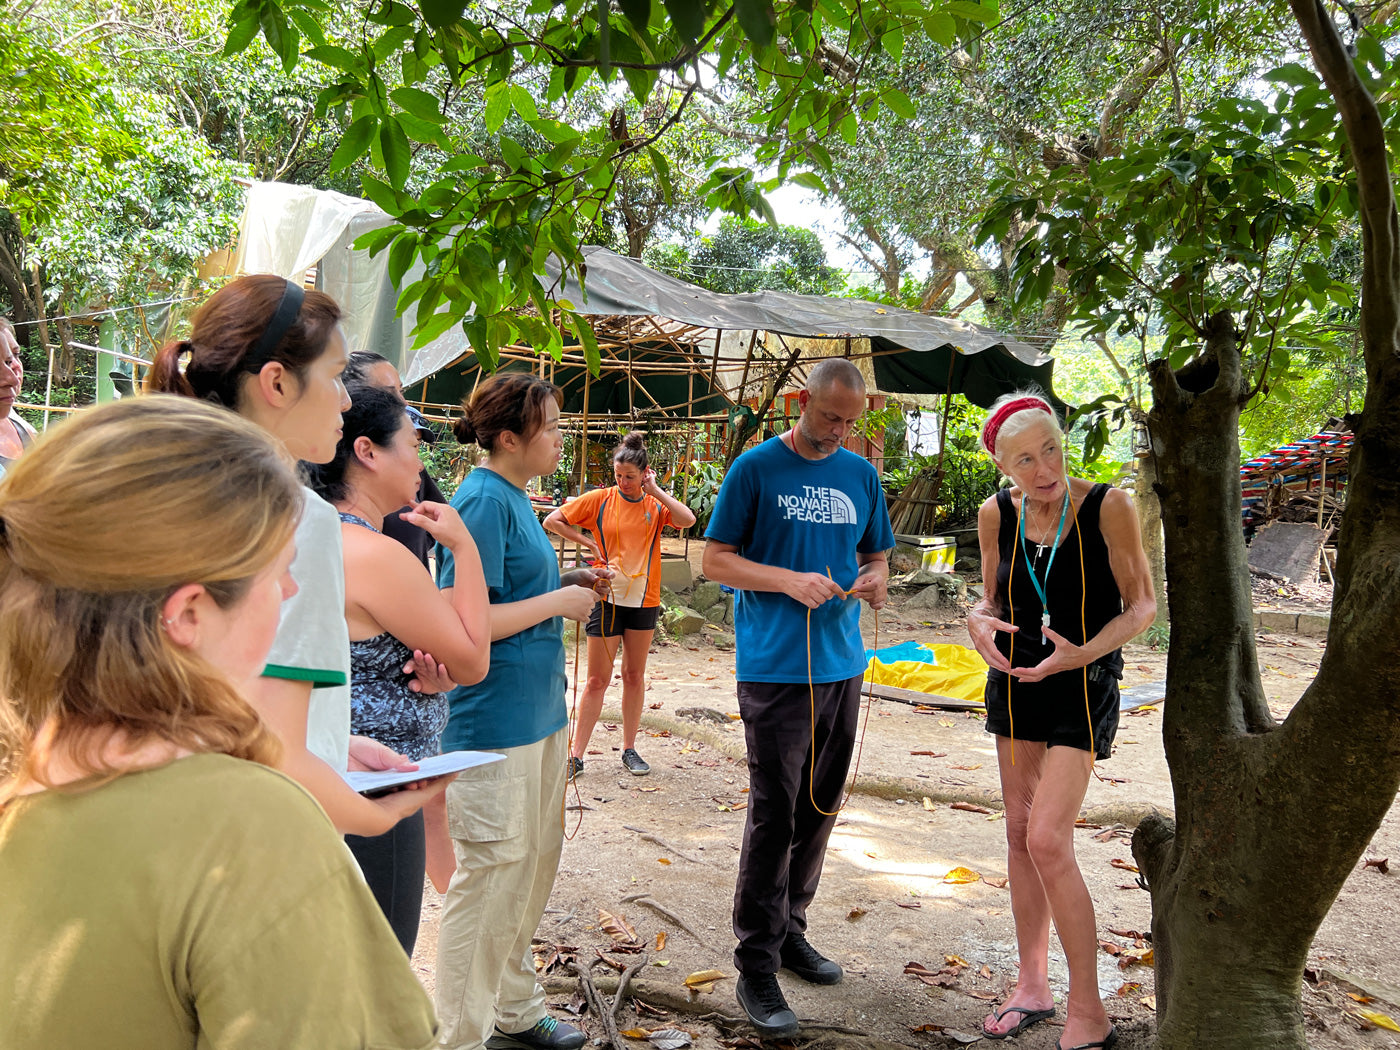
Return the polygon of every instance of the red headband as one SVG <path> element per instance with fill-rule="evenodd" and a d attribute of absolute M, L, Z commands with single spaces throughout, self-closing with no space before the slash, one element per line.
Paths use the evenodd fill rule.
<path fill-rule="evenodd" d="M 995 443 L 998 433 L 1008 418 L 1015 413 L 1026 410 L 1039 409 L 1053 416 L 1053 412 L 1044 401 L 1036 397 L 1023 397 L 1004 404 L 986 420 L 982 433 L 983 446 L 995 457 L 996 447 Z"/>

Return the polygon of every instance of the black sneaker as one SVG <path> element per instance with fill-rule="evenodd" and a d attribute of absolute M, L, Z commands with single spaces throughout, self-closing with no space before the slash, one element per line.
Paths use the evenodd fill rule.
<path fill-rule="evenodd" d="M 497 1028 L 484 1044 L 489 1050 L 578 1050 L 586 1041 L 586 1036 L 580 1029 L 547 1015 L 531 1028 L 519 1033 L 506 1033 Z"/>
<path fill-rule="evenodd" d="M 790 1038 L 796 1036 L 799 1030 L 797 1017 L 787 1004 L 775 974 L 744 974 L 740 973 L 736 985 L 736 997 L 750 1022 L 761 1037 L 768 1039 Z"/>
<path fill-rule="evenodd" d="M 802 934 L 790 934 L 781 950 L 780 957 L 782 966 L 803 979 L 815 984 L 832 985 L 840 982 L 844 975 L 840 965 L 820 954 L 806 939 Z"/>
<path fill-rule="evenodd" d="M 570 756 L 567 762 L 566 773 L 568 780 L 572 780 L 582 773 L 584 765 L 582 758 Z"/>
<path fill-rule="evenodd" d="M 643 760 L 635 749 L 629 748 L 623 750 L 621 757 L 622 764 L 632 774 L 636 776 L 644 776 L 650 772 L 650 766 Z"/>

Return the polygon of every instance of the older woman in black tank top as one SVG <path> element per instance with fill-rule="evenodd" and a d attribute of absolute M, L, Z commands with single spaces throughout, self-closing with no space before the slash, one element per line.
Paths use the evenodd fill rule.
<path fill-rule="evenodd" d="M 1015 485 L 986 501 L 978 514 L 985 596 L 969 613 L 968 634 L 990 667 L 986 695 L 988 731 L 996 735 L 1009 850 L 1008 865 L 1020 964 L 1016 988 L 982 1024 L 987 1038 L 1005 1038 L 1055 1014 L 1048 974 L 1049 931 L 1052 917 L 1071 972 L 1064 1031 L 1058 1045 L 1067 1050 L 1111 1047 L 1117 1038 L 1097 992 L 1095 912 L 1074 855 L 1073 826 L 1086 792 L 1094 758 L 1108 758 L 1117 724 L 1122 645 L 1153 622 L 1156 605 L 1134 508 L 1126 492 L 1065 475 L 1062 432 L 1049 404 L 1041 396 L 1016 394 L 995 403 L 982 432 L 983 448 Z"/>

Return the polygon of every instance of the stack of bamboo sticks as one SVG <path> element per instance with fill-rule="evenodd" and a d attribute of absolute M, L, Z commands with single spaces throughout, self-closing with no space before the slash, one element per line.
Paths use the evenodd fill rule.
<path fill-rule="evenodd" d="M 916 475 L 890 504 L 889 511 L 893 532 L 905 535 L 920 535 L 932 531 L 937 521 L 939 507 L 938 498 L 943 478 L 943 471 L 931 465 Z"/>

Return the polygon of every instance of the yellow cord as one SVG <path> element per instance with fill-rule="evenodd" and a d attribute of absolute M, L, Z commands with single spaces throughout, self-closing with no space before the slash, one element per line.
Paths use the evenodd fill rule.
<path fill-rule="evenodd" d="M 855 761 L 850 781 L 838 806 L 834 811 L 825 811 L 816 802 L 814 794 L 816 741 L 815 734 L 816 713 L 814 684 L 812 666 L 812 651 L 810 634 L 812 609 L 808 608 L 806 618 L 806 635 L 811 737 L 811 747 L 809 753 L 809 799 L 815 811 L 824 816 L 836 816 L 843 810 L 851 795 L 857 778 L 865 734 L 874 700 L 874 676 L 870 674 L 866 710 L 859 737 Z M 873 647 L 878 651 L 879 621 L 879 610 L 872 610 L 874 617 Z M 852 591 L 843 591 L 842 596 L 843 600 L 849 597 Z M 831 580 L 831 572 L 828 565 L 827 574 Z"/>

